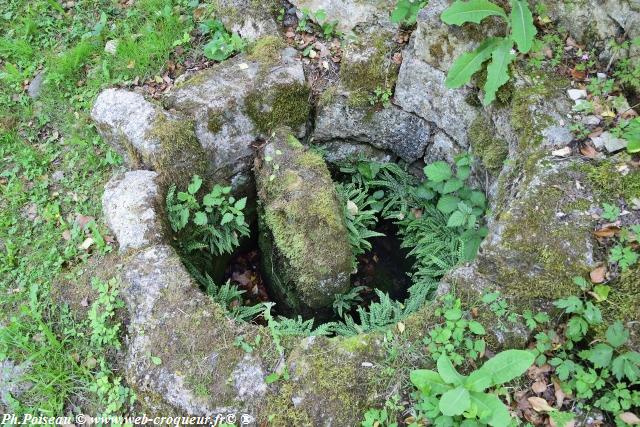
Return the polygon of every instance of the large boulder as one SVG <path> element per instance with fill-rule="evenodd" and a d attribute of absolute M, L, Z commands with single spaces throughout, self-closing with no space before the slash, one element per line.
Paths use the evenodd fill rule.
<path fill-rule="evenodd" d="M 207 153 L 215 176 L 231 176 L 250 169 L 253 161 L 253 144 L 259 136 L 268 136 L 271 130 L 280 125 L 291 126 L 298 135 L 303 135 L 310 110 L 309 101 L 309 90 L 306 85 L 303 68 L 293 49 L 276 52 L 276 58 L 265 57 L 260 60 L 254 60 L 246 55 L 240 55 L 184 79 L 163 100 L 167 108 L 176 110 L 195 120 L 195 134 Z"/>
<path fill-rule="evenodd" d="M 162 241 L 163 226 L 156 213 L 156 207 L 162 205 L 157 173 L 152 171 L 136 170 L 115 176 L 106 184 L 102 199 L 103 211 L 109 227 L 114 233 L 119 245 L 119 250 L 123 252 L 129 249 L 140 249 Z"/>
<path fill-rule="evenodd" d="M 237 33 L 244 39 L 250 41 L 254 41 L 265 36 L 278 34 L 278 25 L 275 19 L 279 10 L 278 2 L 268 1 L 242 0 L 216 0 L 215 5 L 216 16 L 220 19 L 228 30 Z"/>
<path fill-rule="evenodd" d="M 162 101 L 167 109 L 147 101 L 141 94 L 121 89 L 107 89 L 99 95 L 92 110 L 92 117 L 99 131 L 106 141 L 124 156 L 131 169 L 144 168 L 154 170 L 173 182 L 184 184 L 196 173 L 218 181 L 231 182 L 235 188 L 241 188 L 250 177 L 250 170 L 253 163 L 253 144 L 259 136 L 269 134 L 270 130 L 280 125 L 292 126 L 298 135 L 304 135 L 310 109 L 309 94 L 302 67 L 293 49 L 286 49 L 261 58 L 261 51 L 250 55 L 241 55 L 183 79 L 176 86 Z M 266 51 L 270 47 L 261 44 Z"/>
<path fill-rule="evenodd" d="M 263 260 L 263 267 L 279 302 L 285 307 L 299 312 L 306 308 L 317 309 L 330 307 L 335 295 L 349 290 L 352 256 L 343 214 L 343 209 L 337 197 L 334 184 L 324 161 L 320 155 L 305 149 L 297 139 L 285 128 L 277 131 L 264 147 L 263 156 L 256 162 L 256 178 L 258 195 L 260 202 L 260 244 Z"/>
<path fill-rule="evenodd" d="M 325 17 L 322 22 L 337 23 L 337 30 L 343 33 L 352 33 L 358 30 L 365 30 L 378 24 L 389 25 L 389 14 L 393 7 L 393 2 L 386 0 L 371 2 L 364 2 L 356 0 L 292 0 L 292 4 L 296 6 L 299 10 L 307 10 L 311 12 L 311 19 L 316 20 L 316 13 L 320 11 L 325 11 Z"/>
<path fill-rule="evenodd" d="M 155 170 L 175 182 L 187 182 L 194 173 L 205 174 L 208 169 L 207 156 L 195 135 L 193 122 L 184 117 L 166 112 L 159 106 L 147 101 L 141 94 L 121 89 L 106 89 L 96 99 L 91 114 L 98 130 L 105 140 L 118 152 L 123 155 L 129 167 L 133 169 L 145 168 Z"/>
<path fill-rule="evenodd" d="M 368 143 L 376 148 L 392 152 L 404 160 L 410 163 L 422 158 L 431 137 L 431 126 L 424 119 L 406 112 L 394 106 L 390 106 L 377 111 L 349 106 L 348 96 L 336 96 L 330 104 L 322 107 L 317 117 L 313 139 L 314 143 L 330 143 L 336 141 L 352 143 Z"/>

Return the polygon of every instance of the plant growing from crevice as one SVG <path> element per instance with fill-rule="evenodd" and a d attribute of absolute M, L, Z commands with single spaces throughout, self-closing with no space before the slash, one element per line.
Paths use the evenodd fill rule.
<path fill-rule="evenodd" d="M 427 5 L 428 0 L 397 0 L 396 5 L 391 14 L 391 22 L 408 26 L 415 25 L 419 11 Z"/>
<path fill-rule="evenodd" d="M 194 175 L 186 191 L 176 192 L 175 184 L 170 187 L 166 197 L 167 213 L 170 225 L 173 231 L 181 234 L 180 245 L 188 253 L 198 250 L 207 249 L 210 254 L 216 256 L 226 253 L 232 253 L 239 245 L 239 238 L 249 236 L 249 229 L 243 211 L 246 206 L 246 198 L 236 199 L 231 193 L 231 187 L 224 187 L 216 184 L 211 191 L 203 196 L 200 200 L 196 197 L 202 186 L 203 182 L 199 176 Z"/>
<path fill-rule="evenodd" d="M 341 318 L 347 313 L 356 305 L 362 302 L 362 298 L 359 294 L 366 288 L 363 286 L 356 286 L 347 292 L 343 294 L 336 294 L 332 306 L 335 314 Z"/>
<path fill-rule="evenodd" d="M 236 53 L 244 51 L 248 44 L 236 33 L 229 33 L 220 20 L 214 19 L 209 19 L 200 24 L 200 34 L 212 36 L 210 40 L 203 48 L 204 55 L 209 59 L 220 62 L 224 61 Z"/>
<path fill-rule="evenodd" d="M 471 52 L 466 53 L 457 58 L 449 70 L 445 83 L 449 89 L 458 88 L 468 83 L 476 72 L 480 71 L 484 63 L 490 59 L 487 69 L 487 78 L 483 88 L 484 93 L 483 104 L 488 105 L 495 101 L 497 90 L 509 81 L 509 66 L 516 58 L 515 45 L 521 54 L 526 54 L 531 50 L 537 30 L 533 23 L 533 17 L 526 0 L 510 0 L 511 12 L 508 16 L 502 7 L 488 0 L 471 0 L 467 1 L 457 0 L 441 14 L 441 20 L 447 24 L 459 26 L 470 22 L 478 24 L 488 17 L 495 16 L 502 18 L 507 24 L 507 35 L 503 37 L 490 37 L 483 41 L 478 48 Z"/>
<path fill-rule="evenodd" d="M 353 255 L 353 261 L 354 269 L 358 267 L 356 257 L 372 249 L 369 239 L 375 237 L 384 236 L 384 234 L 373 230 L 378 221 L 378 212 L 375 208 L 379 200 L 382 196 L 381 192 L 374 192 L 371 196 L 366 188 L 360 188 L 351 183 L 345 184 L 337 184 L 336 189 L 343 208 L 343 212 L 351 246 Z"/>

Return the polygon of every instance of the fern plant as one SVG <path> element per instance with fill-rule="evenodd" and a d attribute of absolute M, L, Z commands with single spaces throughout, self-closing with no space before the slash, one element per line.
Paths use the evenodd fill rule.
<path fill-rule="evenodd" d="M 192 179 L 185 192 L 176 192 L 175 184 L 171 186 L 166 197 L 167 212 L 170 225 L 175 232 L 181 232 L 181 246 L 187 253 L 206 248 L 214 257 L 226 253 L 232 253 L 239 245 L 239 238 L 250 234 L 243 211 L 246 206 L 247 197 L 237 200 L 231 194 L 231 187 L 224 187 L 217 185 L 199 201 L 196 196 L 201 189 L 203 181 L 197 174 Z"/>
<path fill-rule="evenodd" d="M 332 306 L 334 311 L 339 317 L 343 317 L 344 313 L 352 309 L 353 306 L 363 301 L 361 296 L 360 298 L 360 293 L 366 288 L 363 286 L 356 286 L 348 291 L 347 293 L 341 294 L 336 294 Z"/>
<path fill-rule="evenodd" d="M 459 26 L 469 22 L 478 24 L 486 18 L 492 16 L 501 17 L 508 25 L 507 35 L 503 37 L 491 37 L 485 40 L 474 51 L 466 53 L 457 58 L 449 70 L 445 83 L 448 88 L 458 88 L 468 83 L 476 72 L 480 71 L 484 63 L 490 59 L 487 69 L 487 78 L 483 88 L 484 92 L 483 105 L 489 105 L 495 100 L 498 89 L 509 81 L 509 67 L 516 57 L 514 45 L 521 54 L 526 54 L 531 50 L 537 30 L 533 22 L 533 16 L 526 0 L 510 0 L 511 11 L 508 17 L 503 8 L 488 0 L 471 0 L 467 1 L 457 0 L 441 14 L 441 20 L 447 24 Z"/>
<path fill-rule="evenodd" d="M 233 285 L 228 280 L 223 286 L 218 286 L 208 274 L 200 272 L 193 264 L 187 261 L 183 260 L 186 268 L 204 290 L 207 295 L 209 295 L 212 301 L 220 305 L 227 313 L 232 318 L 243 321 L 250 321 L 263 314 L 265 308 L 265 304 L 257 304 L 253 306 L 247 306 L 243 305 L 242 295 L 246 292 Z"/>
<path fill-rule="evenodd" d="M 373 207 L 382 196 L 378 192 L 370 196 L 365 188 L 356 187 L 353 183 L 347 184 L 336 184 L 336 190 L 342 203 L 346 225 L 352 250 L 354 269 L 356 266 L 356 257 L 372 249 L 371 243 L 367 240 L 374 237 L 384 236 L 384 234 L 373 230 L 378 221 L 377 215 L 378 211 Z"/>

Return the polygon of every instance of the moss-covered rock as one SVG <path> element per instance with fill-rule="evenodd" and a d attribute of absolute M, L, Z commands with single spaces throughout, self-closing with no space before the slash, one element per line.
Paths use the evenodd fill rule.
<path fill-rule="evenodd" d="M 271 131 L 281 126 L 286 126 L 298 130 L 304 127 L 308 119 L 311 108 L 309 100 L 310 90 L 305 84 L 293 83 L 295 84 L 287 84 L 277 85 L 265 90 L 258 90 L 248 93 L 245 104 L 247 113 L 259 131 L 266 135 Z"/>
<path fill-rule="evenodd" d="M 474 153 L 480 160 L 486 169 L 495 174 L 500 172 L 507 157 L 509 152 L 508 144 L 505 140 L 496 137 L 495 129 L 489 120 L 482 116 L 478 116 L 473 122 L 469 130 L 469 140 Z"/>
<path fill-rule="evenodd" d="M 266 145 L 262 158 L 256 162 L 256 179 L 261 212 L 260 242 L 265 272 L 281 303 L 290 308 L 320 308 L 330 306 L 334 294 L 346 291 L 349 287 L 351 252 L 340 205 L 328 169 L 321 156 L 304 148 L 287 129 L 279 129 Z"/>
<path fill-rule="evenodd" d="M 515 182 L 509 201 L 503 205 L 491 222 L 490 232 L 484 243 L 476 261 L 469 266 L 450 273 L 445 282 L 463 293 L 470 294 L 472 300 L 485 292 L 500 291 L 508 301 L 513 311 L 520 313 L 527 309 L 534 311 L 550 308 L 553 300 L 575 294 L 576 290 L 572 282 L 573 276 L 585 276 L 596 264 L 595 243 L 592 233 L 596 223 L 591 211 L 597 206 L 587 176 L 580 170 L 581 162 L 573 160 L 559 161 L 553 158 L 533 154 L 531 164 Z M 516 328 L 517 333 L 489 328 L 496 338 L 494 344 L 506 345 L 519 334 L 526 339 L 526 329 Z"/>
<path fill-rule="evenodd" d="M 250 176 L 254 153 L 253 144 L 262 135 L 267 136 L 273 125 L 282 123 L 295 127 L 298 136 L 304 135 L 309 109 L 309 92 L 305 84 L 304 72 L 300 61 L 296 59 L 296 51 L 291 49 L 279 49 L 274 37 L 269 36 L 256 41 L 249 54 L 242 54 L 193 75 L 176 84 L 175 88 L 167 94 L 163 100 L 166 108 L 176 110 L 195 121 L 195 135 L 206 152 L 214 180 L 234 183 L 233 178 Z"/>

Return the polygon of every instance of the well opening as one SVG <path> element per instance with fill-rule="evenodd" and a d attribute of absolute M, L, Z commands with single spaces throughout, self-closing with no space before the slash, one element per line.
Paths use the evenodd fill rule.
<path fill-rule="evenodd" d="M 265 253 L 260 240 L 264 219 L 264 209 L 258 199 L 254 180 L 243 195 L 234 196 L 234 190 L 225 194 L 232 206 L 242 200 L 244 222 L 246 226 L 246 233 L 232 232 L 238 239 L 230 250 L 214 254 L 205 246 L 192 251 L 189 247 L 192 242 L 185 242 L 185 231 L 174 232 L 172 240 L 185 265 L 202 289 L 237 319 L 265 325 L 265 302 L 270 315 L 280 320 L 287 318 L 300 322 L 312 320 L 314 331 L 320 327 L 324 335 L 348 335 L 367 331 L 369 327 L 360 329 L 360 322 L 366 323 L 370 312 L 382 309 L 392 313 L 379 324 L 368 325 L 375 328 L 388 324 L 419 309 L 435 290 L 440 277 L 464 258 L 461 254 L 469 244 L 459 232 L 447 227 L 447 216 L 435 208 L 424 179 L 415 177 L 399 164 L 357 160 L 353 160 L 336 166 L 332 175 L 336 197 L 343 209 L 344 219 L 351 238 L 353 267 L 349 279 L 350 287 L 346 292 L 334 294 L 330 305 L 318 308 L 288 306 L 275 288 L 274 276 L 270 274 L 264 260 Z M 193 196 L 203 200 L 220 186 L 203 184 Z M 368 215 L 364 220 L 360 217 L 365 211 Z M 479 218 L 483 210 L 478 207 Z M 169 201 L 166 209 L 171 209 Z"/>

